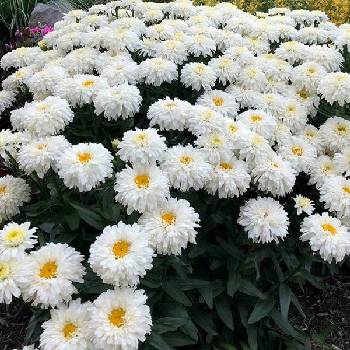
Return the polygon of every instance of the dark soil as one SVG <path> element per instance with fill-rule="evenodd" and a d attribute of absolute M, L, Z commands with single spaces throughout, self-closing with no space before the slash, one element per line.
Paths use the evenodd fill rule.
<path fill-rule="evenodd" d="M 350 350 L 350 276 L 337 276 L 337 279 L 330 279 L 326 281 L 326 287 L 323 292 L 309 285 L 304 290 L 297 293 L 305 314 L 307 318 L 296 317 L 292 319 L 291 323 L 295 326 L 312 335 L 312 350 Z"/>
<path fill-rule="evenodd" d="M 0 349 L 3 350 L 22 349 L 24 342 L 26 327 L 28 323 L 31 313 L 30 309 L 26 305 L 19 301 L 15 301 L 9 305 L 4 304 L 0 304 Z"/>

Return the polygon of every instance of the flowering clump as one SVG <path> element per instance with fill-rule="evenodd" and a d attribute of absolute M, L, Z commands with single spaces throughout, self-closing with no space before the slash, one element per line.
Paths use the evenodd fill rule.
<path fill-rule="evenodd" d="M 297 335 L 286 321 L 290 304 L 300 305 L 291 287 L 313 280 L 323 264 L 342 262 L 350 253 L 350 122 L 349 25 L 334 26 L 320 11 L 294 11 L 276 8 L 258 16 L 249 15 L 228 2 L 213 7 L 195 6 L 188 0 L 161 3 L 121 0 L 91 7 L 88 11 L 69 11 L 53 30 L 39 29 L 45 36 L 38 47 L 16 49 L 3 56 L 0 67 L 10 70 L 0 93 L 0 112 L 11 123 L 11 129 L 0 131 L 0 154 L 7 174 L 0 179 L 0 302 L 7 303 L 20 297 L 35 308 L 33 325 L 41 324 L 42 329 L 29 332 L 41 350 L 106 350 L 169 349 L 180 346 L 199 348 L 253 348 L 263 338 L 270 348 L 297 348 L 308 339 Z"/>

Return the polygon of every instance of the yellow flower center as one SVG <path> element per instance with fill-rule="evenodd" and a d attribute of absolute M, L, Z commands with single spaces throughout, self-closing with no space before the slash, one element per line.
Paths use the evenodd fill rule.
<path fill-rule="evenodd" d="M 39 104 L 36 109 L 37 109 L 38 112 L 46 112 L 48 110 L 48 106 L 44 104 Z"/>
<path fill-rule="evenodd" d="M 140 188 L 147 188 L 149 187 L 150 177 L 148 175 L 144 174 L 140 175 L 135 176 L 134 181 L 137 187 Z"/>
<path fill-rule="evenodd" d="M 175 224 L 176 219 L 176 215 L 175 215 L 171 212 L 164 212 L 166 213 L 162 214 L 161 218 L 164 224 L 168 226 L 171 225 Z"/>
<path fill-rule="evenodd" d="M 213 102 L 215 106 L 219 106 L 217 107 L 223 106 L 224 102 L 224 99 L 223 98 L 218 96 L 214 96 L 212 99 Z"/>
<path fill-rule="evenodd" d="M 252 140 L 252 144 L 256 146 L 263 144 L 264 140 L 264 138 L 263 137 L 259 135 L 255 135 Z"/>
<path fill-rule="evenodd" d="M 212 119 L 214 116 L 214 112 L 211 110 L 207 110 L 203 112 L 203 119 L 207 121 Z"/>
<path fill-rule="evenodd" d="M 254 123 L 256 123 L 262 121 L 262 119 L 263 119 L 261 115 L 255 114 L 254 114 L 250 116 L 251 121 Z"/>
<path fill-rule="evenodd" d="M 110 313 L 108 317 L 109 320 L 112 325 L 119 328 L 125 325 L 125 315 L 126 313 L 124 309 L 120 307 L 119 308 L 113 309 Z"/>
<path fill-rule="evenodd" d="M 0 185 L 0 195 L 5 195 L 7 191 L 6 188 L 6 186 L 4 185 Z"/>
<path fill-rule="evenodd" d="M 171 102 L 167 102 L 165 105 L 165 108 L 169 110 L 175 109 L 177 105 L 174 101 L 169 101 Z"/>
<path fill-rule="evenodd" d="M 221 146 L 223 143 L 223 141 L 219 136 L 215 135 L 211 137 L 210 142 L 212 146 L 216 148 L 217 147 Z"/>
<path fill-rule="evenodd" d="M 193 158 L 192 157 L 187 155 L 184 155 L 180 157 L 180 163 L 185 164 L 183 165 L 188 165 L 192 163 L 193 162 Z"/>
<path fill-rule="evenodd" d="M 293 146 L 292 149 L 292 153 L 296 156 L 302 156 L 303 154 L 303 149 L 299 146 Z"/>
<path fill-rule="evenodd" d="M 296 111 L 296 107 L 294 106 L 288 106 L 287 109 L 288 112 L 291 113 L 295 113 Z"/>
<path fill-rule="evenodd" d="M 122 258 L 128 254 L 129 252 L 130 247 L 130 243 L 126 241 L 122 240 L 120 240 L 115 242 L 112 249 L 114 254 L 114 255 L 117 259 Z"/>
<path fill-rule="evenodd" d="M 337 134 L 343 136 L 347 134 L 347 127 L 345 125 L 339 124 L 338 124 L 335 131 L 336 131 Z"/>
<path fill-rule="evenodd" d="M 25 235 L 25 231 L 21 228 L 13 228 L 8 231 L 4 237 L 5 242 L 6 240 L 6 245 L 13 247 L 20 245 L 22 243 L 23 243 Z"/>
<path fill-rule="evenodd" d="M 350 187 L 348 186 L 344 186 L 343 189 L 344 192 L 348 195 L 350 195 Z"/>
<path fill-rule="evenodd" d="M 95 81 L 90 79 L 88 79 L 84 81 L 83 80 L 82 85 L 84 87 L 89 88 L 95 85 Z"/>
<path fill-rule="evenodd" d="M 56 277 L 57 275 L 57 269 L 58 267 L 55 261 L 49 261 L 42 266 L 40 270 L 40 277 L 46 279 L 51 279 Z"/>
<path fill-rule="evenodd" d="M 238 130 L 237 126 L 234 124 L 230 124 L 228 128 L 230 133 L 236 133 Z"/>
<path fill-rule="evenodd" d="M 25 75 L 24 72 L 19 70 L 19 72 L 18 70 L 15 74 L 16 78 L 21 79 L 22 77 L 23 79 Z"/>
<path fill-rule="evenodd" d="M 91 153 L 89 152 L 81 152 L 79 153 L 78 153 L 77 157 L 78 161 L 82 164 L 86 164 L 90 162 L 91 161 L 93 157 Z"/>
<path fill-rule="evenodd" d="M 312 131 L 306 131 L 306 133 L 305 134 L 307 138 L 312 139 L 316 136 L 316 133 Z"/>
<path fill-rule="evenodd" d="M 231 164 L 227 162 L 221 162 L 219 166 L 221 170 L 227 171 L 233 169 L 233 168 L 232 164 Z"/>
<path fill-rule="evenodd" d="M 42 144 L 38 144 L 37 143 L 36 148 L 41 151 L 47 148 L 47 144 L 41 143 Z"/>
<path fill-rule="evenodd" d="M 274 169 L 278 169 L 279 168 L 279 164 L 275 162 L 273 162 L 272 164 L 271 162 L 271 167 Z"/>
<path fill-rule="evenodd" d="M 135 142 L 141 145 L 143 145 L 147 144 L 148 140 L 148 135 L 145 133 L 144 132 L 140 132 L 140 133 L 136 135 L 134 141 L 135 139 Z"/>
<path fill-rule="evenodd" d="M 195 73 L 200 74 L 202 74 L 205 70 L 205 66 L 202 64 L 203 65 L 199 64 L 195 67 L 195 70 L 194 68 Z"/>
<path fill-rule="evenodd" d="M 323 229 L 324 230 L 331 234 L 331 235 L 335 235 L 337 233 L 337 229 L 331 224 L 327 223 L 321 225 Z"/>
<path fill-rule="evenodd" d="M 0 280 L 3 280 L 7 278 L 10 274 L 10 268 L 9 264 L 4 262 L 0 262 Z"/>
<path fill-rule="evenodd" d="M 315 67 L 309 67 L 307 70 L 308 73 L 312 75 L 316 73 L 316 71 L 317 71 Z"/>
<path fill-rule="evenodd" d="M 297 93 L 302 99 L 306 99 L 310 97 L 310 93 L 307 90 L 303 89 L 301 91 L 300 89 Z"/>
<path fill-rule="evenodd" d="M 78 328 L 75 324 L 71 323 L 66 323 L 62 331 L 64 336 L 64 338 L 69 339 L 73 337 L 75 332 L 76 332 Z"/>

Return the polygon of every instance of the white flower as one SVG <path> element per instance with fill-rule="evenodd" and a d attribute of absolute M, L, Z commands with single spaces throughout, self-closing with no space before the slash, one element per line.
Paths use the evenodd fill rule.
<path fill-rule="evenodd" d="M 209 61 L 208 65 L 213 68 L 216 72 L 218 79 L 221 83 L 225 85 L 227 83 L 234 83 L 237 78 L 239 73 L 240 67 L 227 53 L 227 50 L 225 56 L 222 56 L 217 58 L 213 58 Z"/>
<path fill-rule="evenodd" d="M 61 135 L 55 136 L 47 137 L 31 141 L 24 145 L 22 145 L 18 153 L 17 160 L 20 168 L 24 170 L 28 174 L 30 174 L 35 171 L 39 178 L 43 178 L 44 176 L 50 168 L 56 169 L 57 161 L 62 152 L 64 152 L 70 145 L 68 141 Z"/>
<path fill-rule="evenodd" d="M 327 213 L 323 213 L 320 215 L 316 214 L 306 217 L 302 223 L 300 231 L 304 234 L 299 238 L 304 241 L 309 241 L 312 251 L 316 252 L 319 251 L 321 257 L 330 264 L 334 258 L 336 262 L 342 261 L 346 255 L 350 254 L 350 234 L 347 228 L 341 224 L 341 222 L 336 218 L 332 217 Z"/>
<path fill-rule="evenodd" d="M 321 126 L 319 132 L 322 145 L 328 148 L 332 151 L 338 152 L 349 146 L 350 138 L 350 121 L 344 119 L 339 117 L 333 117 L 327 119 L 325 123 Z"/>
<path fill-rule="evenodd" d="M 5 176 L 0 178 L 0 222 L 5 219 L 9 219 L 20 212 L 19 208 L 25 203 L 30 202 L 30 188 L 28 184 L 23 179 L 14 177 L 10 175 Z"/>
<path fill-rule="evenodd" d="M 241 121 L 246 126 L 251 130 L 259 134 L 268 140 L 274 139 L 275 130 L 277 125 L 275 119 L 272 115 L 268 114 L 261 110 L 248 110 L 238 115 L 237 120 Z"/>
<path fill-rule="evenodd" d="M 350 103 L 350 74 L 341 72 L 334 73 L 329 73 L 322 78 L 318 86 L 318 92 L 325 100 L 331 104 L 335 102 L 342 106 L 346 103 Z"/>
<path fill-rule="evenodd" d="M 139 90 L 136 86 L 125 84 L 115 86 L 99 90 L 93 98 L 95 108 L 95 112 L 98 116 L 103 113 L 104 117 L 110 120 L 116 120 L 121 117 L 122 119 L 126 119 L 133 116 L 139 111 L 141 105 L 142 99 Z"/>
<path fill-rule="evenodd" d="M 249 132 L 244 133 L 244 137 L 240 138 L 237 143 L 237 147 L 239 150 L 239 158 L 245 160 L 250 168 L 254 167 L 257 160 L 270 156 L 274 153 L 269 144 L 267 140 L 262 136 L 254 132 L 249 131 Z"/>
<path fill-rule="evenodd" d="M 22 86 L 27 83 L 29 79 L 34 73 L 35 72 L 39 70 L 39 69 L 37 65 L 30 65 L 32 66 L 24 67 L 19 69 L 14 73 L 10 75 L 5 79 L 2 81 L 2 85 L 3 89 L 11 91 L 14 90 L 18 90 L 24 87 Z"/>
<path fill-rule="evenodd" d="M 169 181 L 165 172 L 154 166 L 145 166 L 143 167 L 137 166 L 133 168 L 128 167 L 116 174 L 116 182 L 114 188 L 116 192 L 116 201 L 127 207 L 127 212 L 131 213 L 134 209 L 142 213 L 148 210 L 154 210 L 159 205 L 165 201 L 165 199 L 169 197 Z"/>
<path fill-rule="evenodd" d="M 26 103 L 24 107 L 11 112 L 11 121 L 12 125 L 15 130 L 24 130 L 38 137 L 53 135 L 57 134 L 64 129 L 66 125 L 73 121 L 74 114 L 69 106 L 67 101 L 59 97 L 54 96 L 50 96 L 41 101 L 35 101 L 30 103 Z"/>
<path fill-rule="evenodd" d="M 313 162 L 316 158 L 317 155 L 316 148 L 300 137 L 294 136 L 287 140 L 280 146 L 279 151 L 280 155 L 291 163 L 297 174 L 298 174 L 302 171 L 308 173 Z"/>
<path fill-rule="evenodd" d="M 237 80 L 238 84 L 245 89 L 252 89 L 256 91 L 260 91 L 262 92 L 264 91 L 267 84 L 267 78 L 264 73 L 261 69 L 254 65 L 252 65 L 242 69 L 239 74 Z"/>
<path fill-rule="evenodd" d="M 222 156 L 219 162 L 212 164 L 212 174 L 210 178 L 206 183 L 205 187 L 208 192 L 213 195 L 217 194 L 219 198 L 229 198 L 238 197 L 244 193 L 249 187 L 250 181 L 251 179 L 245 162 L 238 160 L 233 156 L 227 155 Z"/>
<path fill-rule="evenodd" d="M 107 149 L 102 144 L 92 143 L 80 143 L 80 144 L 72 146 L 66 149 L 58 160 L 57 166 L 59 175 L 63 180 L 65 185 L 69 188 L 78 188 L 79 192 L 89 191 L 93 188 L 104 182 L 106 178 L 110 177 L 113 172 L 113 167 L 112 163 L 113 157 Z"/>
<path fill-rule="evenodd" d="M 142 129 L 130 130 L 125 132 L 121 141 L 118 146 L 119 150 L 117 153 L 123 161 L 128 162 L 128 161 L 134 164 L 154 164 L 157 160 L 161 160 L 167 147 L 165 143 L 165 138 L 157 134 L 157 130 L 152 128 L 147 129 Z"/>
<path fill-rule="evenodd" d="M 313 212 L 315 208 L 314 207 L 313 201 L 309 198 L 301 195 L 297 195 L 297 196 L 293 198 L 295 202 L 295 206 L 294 206 L 297 210 L 297 215 L 299 215 L 303 212 L 304 212 L 308 215 L 311 215 Z"/>
<path fill-rule="evenodd" d="M 72 51 L 65 56 L 62 61 L 61 65 L 66 69 L 68 73 L 72 75 L 77 74 L 92 74 L 94 70 L 95 66 L 96 58 L 100 52 L 90 47 L 84 47 Z"/>
<path fill-rule="evenodd" d="M 307 120 L 307 112 L 304 106 L 299 102 L 295 99 L 291 98 L 286 98 L 283 102 L 280 109 L 276 111 L 277 116 L 292 132 L 296 132 L 301 130 L 305 127 Z"/>
<path fill-rule="evenodd" d="M 176 98 L 172 99 L 168 97 L 164 99 L 159 100 L 151 105 L 147 113 L 147 118 L 150 119 L 150 126 L 158 125 L 161 130 L 176 130 L 183 131 L 187 123 L 188 115 L 190 114 L 191 104 L 186 101 L 183 101 Z"/>
<path fill-rule="evenodd" d="M 194 55 L 194 57 L 201 57 L 199 56 L 205 57 L 212 56 L 216 49 L 216 44 L 214 40 L 204 35 L 200 34 L 197 35 L 189 36 L 186 41 L 185 43 L 187 47 L 187 49 L 189 53 Z"/>
<path fill-rule="evenodd" d="M 137 350 L 139 346 L 139 341 L 145 341 L 145 335 L 150 333 L 151 329 L 152 321 L 149 308 L 146 304 L 146 297 L 143 290 L 124 289 L 109 290 L 103 293 L 94 301 L 91 313 L 92 340 L 95 350 Z"/>
<path fill-rule="evenodd" d="M 105 283 L 121 287 L 132 286 L 136 286 L 139 282 L 139 278 L 144 276 L 147 270 L 152 269 L 153 251 L 149 246 L 148 236 L 140 228 L 137 224 L 129 225 L 119 222 L 118 225 L 110 226 L 105 227 L 102 233 L 90 247 L 90 254 L 89 263 L 93 271 L 99 275 Z"/>
<path fill-rule="evenodd" d="M 16 93 L 12 91 L 6 90 L 1 90 L 0 93 L 0 115 L 8 108 L 12 106 L 16 99 Z"/>
<path fill-rule="evenodd" d="M 216 77 L 216 72 L 213 68 L 206 65 L 202 63 L 195 63 L 191 62 L 193 63 L 188 63 L 182 68 L 181 73 L 181 81 L 186 87 L 190 87 L 194 90 L 198 91 L 202 88 L 205 90 L 209 90 L 215 85 Z"/>
<path fill-rule="evenodd" d="M 311 92 L 315 92 L 321 79 L 323 78 L 326 73 L 325 69 L 321 65 L 314 62 L 307 62 L 298 66 L 293 69 L 293 74 L 291 75 L 291 79 L 294 85 L 299 89 L 304 89 Z"/>
<path fill-rule="evenodd" d="M 50 306 L 52 307 L 71 300 L 73 294 L 77 292 L 76 287 L 72 284 L 77 282 L 82 283 L 85 270 L 82 264 L 83 256 L 71 247 L 65 244 L 59 244 L 49 243 L 36 251 L 32 251 L 23 261 L 18 272 L 19 284 L 22 291 L 23 299 L 32 302 L 34 306 L 40 305 L 45 308 Z"/>
<path fill-rule="evenodd" d="M 139 47 L 140 41 L 137 33 L 136 33 L 131 30 L 120 28 L 116 28 L 104 27 L 102 30 L 102 45 L 107 49 L 112 51 L 127 50 L 133 52 Z"/>
<path fill-rule="evenodd" d="M 105 66 L 102 66 L 101 74 L 101 78 L 106 79 L 111 86 L 123 84 L 134 84 L 137 82 L 138 74 L 138 65 L 133 61 L 128 60 L 124 59 L 117 59 L 110 62 Z"/>
<path fill-rule="evenodd" d="M 42 324 L 43 331 L 40 337 L 40 347 L 44 350 L 67 350 L 79 348 L 81 350 L 91 350 L 91 336 L 93 329 L 90 320 L 90 303 L 86 304 L 81 304 L 80 298 L 76 300 L 72 301 L 67 305 L 63 304 L 59 305 L 57 309 L 50 309 L 50 319 Z"/>
<path fill-rule="evenodd" d="M 211 108 L 199 105 L 195 105 L 188 112 L 188 120 L 187 122 L 188 130 L 197 136 L 209 133 L 216 132 L 221 132 L 225 120 L 221 113 L 216 112 L 213 110 Z"/>
<path fill-rule="evenodd" d="M 219 162 L 220 158 L 226 154 L 230 154 L 233 150 L 232 143 L 226 134 L 222 133 L 213 132 L 198 136 L 197 140 L 195 141 L 195 145 L 202 151 L 208 161 L 214 163 Z"/>
<path fill-rule="evenodd" d="M 1 59 L 1 69 L 7 69 L 12 67 L 16 68 L 28 66 L 39 61 L 42 52 L 39 47 L 21 47 L 5 54 Z"/>
<path fill-rule="evenodd" d="M 0 256 L 3 258 L 13 258 L 20 259 L 25 256 L 25 251 L 34 247 L 37 242 L 37 237 L 35 233 L 37 229 L 36 227 L 30 228 L 30 223 L 26 222 L 22 224 L 18 224 L 14 222 L 10 222 L 3 227 L 0 231 Z"/>
<path fill-rule="evenodd" d="M 294 170 L 289 162 L 284 160 L 279 156 L 274 154 L 270 156 L 267 156 L 256 159 L 256 164 L 252 171 L 252 177 L 258 185 L 259 190 L 264 191 L 270 192 L 273 196 L 283 196 L 292 191 L 294 185 L 296 180 L 296 175 Z"/>
<path fill-rule="evenodd" d="M 309 183 L 312 184 L 316 185 L 318 189 L 322 186 L 325 180 L 329 177 L 337 175 L 341 175 L 340 174 L 333 159 L 332 160 L 329 156 L 323 155 L 320 156 L 314 159 L 310 165 L 310 169 L 309 173 L 310 177 Z"/>
<path fill-rule="evenodd" d="M 207 92 L 200 96 L 196 103 L 200 105 L 208 107 L 215 111 L 220 113 L 226 117 L 233 117 L 237 115 L 238 105 L 235 99 L 231 94 L 224 92 L 220 90 L 211 90 L 213 91 Z"/>
<path fill-rule="evenodd" d="M 331 211 L 337 213 L 341 217 L 350 218 L 350 180 L 347 179 L 341 176 L 331 176 L 325 179 L 320 191 L 320 200 L 325 202 L 325 207 Z"/>
<path fill-rule="evenodd" d="M 209 164 L 205 160 L 205 155 L 200 150 L 196 149 L 189 145 L 185 146 L 178 145 L 168 149 L 165 155 L 164 160 L 161 165 L 162 169 L 167 172 L 170 181 L 170 185 L 175 188 L 179 189 L 182 191 L 187 191 L 192 188 L 196 190 L 201 189 L 210 178 L 212 172 Z"/>
<path fill-rule="evenodd" d="M 178 40 L 166 40 L 158 43 L 155 50 L 155 55 L 178 64 L 183 64 L 187 59 L 187 54 L 188 56 L 186 45 L 182 42 Z"/>
<path fill-rule="evenodd" d="M 146 212 L 140 217 L 139 222 L 142 231 L 145 231 L 149 239 L 151 245 L 158 254 L 168 254 L 180 255 L 182 250 L 186 248 L 189 242 L 190 243 L 194 244 L 197 233 L 195 229 L 199 227 L 199 216 L 190 205 L 188 201 L 181 199 L 170 198 L 162 205 L 155 210 Z"/>
<path fill-rule="evenodd" d="M 241 208 L 239 217 L 237 222 L 244 227 L 245 231 L 248 233 L 248 237 L 259 243 L 269 243 L 275 241 L 277 244 L 281 238 L 282 241 L 288 233 L 288 229 L 289 221 L 287 213 L 279 202 L 271 198 L 260 198 L 250 200 Z"/>
<path fill-rule="evenodd" d="M 337 170 L 341 173 L 345 173 L 346 176 L 350 176 L 350 147 L 348 147 L 346 148 L 341 150 L 341 152 L 334 155 L 334 160 Z"/>
<path fill-rule="evenodd" d="M 40 99 L 48 96 L 53 93 L 57 84 L 65 79 L 67 79 L 69 76 L 65 69 L 61 66 L 50 64 L 45 67 L 40 71 L 35 73 L 28 79 L 27 84 L 29 91 L 33 93 L 34 97 L 38 97 Z"/>
<path fill-rule="evenodd" d="M 68 78 L 58 83 L 55 89 L 55 94 L 61 97 L 66 99 L 73 107 L 79 106 L 83 106 L 85 104 L 90 104 L 93 100 L 93 99 L 99 91 L 108 89 L 109 86 L 106 80 L 100 77 L 92 75 L 77 75 L 72 78 Z"/>
<path fill-rule="evenodd" d="M 13 301 L 13 297 L 17 298 L 21 295 L 21 291 L 18 284 L 18 270 L 19 266 L 24 262 L 19 259 L 8 259 L 1 256 L 0 259 L 0 303 L 4 303 L 9 304 Z"/>
<path fill-rule="evenodd" d="M 176 64 L 168 60 L 161 58 L 153 58 L 151 59 L 147 59 L 139 64 L 139 76 L 140 80 L 145 82 L 146 85 L 150 85 L 159 86 L 164 82 L 168 82 L 169 83 L 173 81 L 178 79 L 178 73 Z"/>

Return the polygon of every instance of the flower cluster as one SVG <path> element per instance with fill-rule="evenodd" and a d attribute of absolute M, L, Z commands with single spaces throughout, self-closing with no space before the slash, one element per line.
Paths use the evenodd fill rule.
<path fill-rule="evenodd" d="M 71 11 L 47 33 L 38 47 L 16 49 L 2 57 L 1 68 L 16 70 L 1 83 L 0 112 L 11 109 L 20 95 L 33 96 L 24 105 L 10 112 L 11 130 L 0 130 L 0 154 L 8 168 L 14 163 L 18 166 L 18 176 L 8 175 L 0 179 L 0 296 L 0 302 L 10 303 L 14 297 L 21 297 L 35 306 L 51 309 L 50 319 L 42 324 L 41 349 L 90 350 L 135 350 L 151 330 L 152 321 L 144 290 L 136 289 L 140 281 L 152 267 L 155 255 L 179 255 L 191 244 L 195 244 L 201 219 L 189 200 L 183 198 L 184 192 L 204 191 L 221 199 L 236 199 L 243 196 L 245 203 L 239 210 L 237 224 L 253 242 L 264 244 L 288 239 L 290 218 L 284 203 L 294 195 L 295 215 L 302 215 L 300 240 L 309 242 L 313 252 L 318 252 L 323 260 L 341 262 L 350 252 L 350 121 L 335 113 L 320 121 L 319 112 L 324 105 L 335 111 L 345 111 L 350 103 L 350 74 L 344 71 L 345 54 L 350 48 L 350 26 L 346 24 L 337 27 L 321 12 L 277 9 L 260 18 L 243 12 L 230 3 L 222 3 L 213 7 L 195 6 L 188 0 L 160 3 L 121 0 L 94 6 L 88 11 Z M 33 179 L 47 189 L 45 180 L 51 176 L 63 184 L 66 192 L 84 196 L 112 183 L 115 201 L 124 208 L 127 214 L 137 214 L 137 223 L 119 221 L 104 228 L 88 249 L 87 259 L 67 243 L 47 242 L 38 238 L 39 226 L 21 220 L 22 206 L 38 197 L 29 185 Z M 111 287 L 90 303 L 73 298 L 84 281 L 87 267 Z M 74 126 L 87 122 L 86 111 L 91 111 L 101 139 L 86 137 L 85 142 L 76 142 Z M 310 198 L 294 192 L 296 182 L 306 179 L 317 191 L 319 198 Z M 106 140 L 108 126 L 123 126 L 129 120 L 137 121 L 120 136 Z M 58 190 L 49 184 L 51 193 Z"/>

